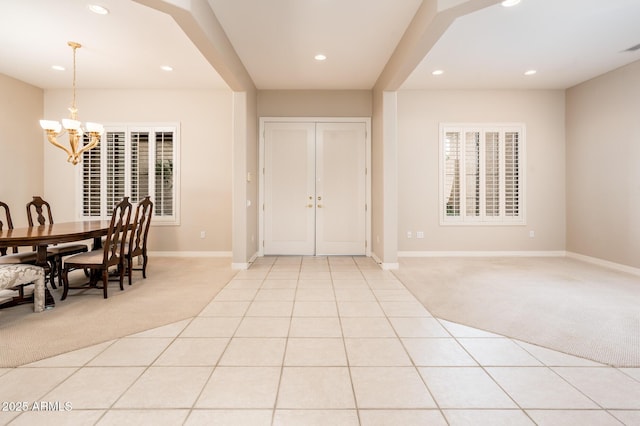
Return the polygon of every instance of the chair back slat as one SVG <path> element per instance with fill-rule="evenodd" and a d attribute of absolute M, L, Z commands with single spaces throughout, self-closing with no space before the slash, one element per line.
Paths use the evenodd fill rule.
<path fill-rule="evenodd" d="M 52 224 L 54 223 L 51 210 L 49 203 L 44 200 L 39 196 L 33 196 L 33 200 L 26 204 L 27 216 L 29 226 L 33 226 L 36 221 L 39 225 Z M 36 219 L 34 222 L 34 216 Z"/>
<path fill-rule="evenodd" d="M 132 204 L 128 201 L 128 197 L 124 197 L 123 200 L 114 207 L 110 223 L 104 244 L 104 252 L 103 265 L 114 265 L 119 264 L 124 252 L 124 238 L 128 230 L 131 218 Z"/>
<path fill-rule="evenodd" d="M 0 230 L 1 232 L 4 228 L 5 225 L 8 230 L 14 229 L 9 207 L 6 203 L 0 201 L 0 206 L 5 214 L 0 215 Z M 0 248 L 0 255 L 5 256 L 7 253 L 7 248 Z M 18 247 L 12 247 L 12 253 L 18 253 Z"/>
<path fill-rule="evenodd" d="M 146 196 L 143 200 L 138 203 L 136 210 L 135 218 L 133 224 L 134 227 L 131 234 L 131 238 L 129 244 L 129 249 L 132 257 L 140 255 L 146 249 L 148 232 L 152 216 L 153 206 L 149 196 Z"/>

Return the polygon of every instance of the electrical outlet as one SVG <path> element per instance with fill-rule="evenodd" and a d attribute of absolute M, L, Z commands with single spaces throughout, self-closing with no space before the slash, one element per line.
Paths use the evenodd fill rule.
<path fill-rule="evenodd" d="M 425 236 L 423 231 L 417 231 L 416 234 L 416 238 L 421 239 L 425 238 L 423 237 Z"/>
<path fill-rule="evenodd" d="M 407 238 L 409 239 L 413 238 L 412 232 L 411 231 L 407 231 Z"/>
<path fill-rule="evenodd" d="M 529 232 L 529 236 L 530 238 L 534 238 L 535 236 L 535 232 L 534 230 L 530 230 Z"/>
<path fill-rule="evenodd" d="M 206 238 L 206 230 L 205 232 L 204 230 L 200 232 L 200 238 L 202 239 Z"/>

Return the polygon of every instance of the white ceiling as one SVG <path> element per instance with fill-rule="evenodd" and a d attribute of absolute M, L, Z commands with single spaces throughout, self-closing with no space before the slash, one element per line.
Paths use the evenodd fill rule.
<path fill-rule="evenodd" d="M 626 64 L 640 59 L 640 50 L 628 52 L 623 51 L 640 43 L 640 0 L 523 0 L 520 5 L 509 9 L 495 5 L 456 20 L 403 85 L 405 89 L 486 88 L 566 88 Z M 77 54 L 77 88 L 227 88 L 226 84 L 170 16 L 130 0 L 94 0 L 112 11 L 108 16 L 99 16 L 87 11 L 88 0 L 0 0 L 0 72 L 41 88 L 70 88 L 72 53 L 66 41 L 76 41 L 84 44 Z M 420 0 L 207 0 L 258 89 L 371 89 L 420 4 Z M 312 59 L 316 53 L 324 53 L 329 58 L 320 64 Z M 175 67 L 170 74 L 159 69 L 164 63 Z M 523 71 L 536 68 L 537 75 L 525 78 Z M 50 70 L 55 63 L 67 67 L 64 72 Z M 436 68 L 446 72 L 437 78 L 430 73 Z"/>
<path fill-rule="evenodd" d="M 633 52 L 623 51 L 640 43 L 640 0 L 523 0 L 519 5 L 509 8 L 496 5 L 457 19 L 429 53 L 404 84 L 403 88 L 454 88 L 459 89 L 478 88 L 564 89 L 624 65 L 640 59 L 640 50 Z M 437 78 L 430 73 L 437 68 L 446 72 Z M 525 77 L 524 72 L 531 69 L 537 70 L 537 75 Z"/>
<path fill-rule="evenodd" d="M 96 15 L 88 10 L 87 6 L 93 0 L 0 0 L 0 14 L 3 22 L 0 26 L 0 72 L 41 88 L 70 88 L 72 81 L 72 49 L 66 45 L 68 41 L 76 41 L 84 46 L 77 51 L 77 88 L 206 88 L 227 86 L 173 20 L 170 16 L 129 0 L 94 0 L 99 4 L 105 6 L 110 10 L 110 14 L 105 16 Z M 165 64 L 172 65 L 176 71 L 169 73 L 161 70 L 160 66 Z M 67 70 L 63 72 L 51 70 L 53 64 L 66 66 Z"/>
<path fill-rule="evenodd" d="M 258 88 L 273 89 L 371 89 L 420 5 L 422 0 L 238 0 L 208 0 L 241 60 Z M 327 55 L 327 61 L 320 62 L 313 59 L 318 52 Z"/>

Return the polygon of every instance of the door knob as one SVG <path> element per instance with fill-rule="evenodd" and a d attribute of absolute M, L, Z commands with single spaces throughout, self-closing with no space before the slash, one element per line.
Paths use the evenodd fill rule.
<path fill-rule="evenodd" d="M 309 208 L 313 208 L 313 204 L 309 204 L 305 207 Z"/>
<path fill-rule="evenodd" d="M 318 208 L 322 208 L 323 206 L 320 204 L 317 205 Z"/>
<path fill-rule="evenodd" d="M 321 198 L 323 197 L 319 196 L 317 198 L 319 201 L 323 199 Z"/>

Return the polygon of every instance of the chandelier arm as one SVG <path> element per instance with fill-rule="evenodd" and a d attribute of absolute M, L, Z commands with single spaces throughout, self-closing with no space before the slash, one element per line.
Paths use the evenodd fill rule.
<path fill-rule="evenodd" d="M 98 134 L 95 135 L 90 133 L 91 140 L 89 144 L 86 145 L 79 150 L 76 155 L 79 157 L 86 151 L 87 151 L 95 147 L 99 144 L 100 140 L 100 135 Z"/>
<path fill-rule="evenodd" d="M 73 130 L 68 130 L 69 136 L 69 143 L 71 147 L 71 152 L 73 153 L 74 157 L 76 157 L 78 153 L 78 149 L 79 141 L 81 133 L 80 133 L 76 130 L 71 129 Z"/>
<path fill-rule="evenodd" d="M 47 137 L 49 142 L 55 146 L 63 150 L 67 153 L 69 157 L 68 160 L 73 157 L 73 153 L 66 147 L 58 142 L 56 138 L 64 133 L 56 134 L 55 132 L 51 131 L 47 131 Z"/>

